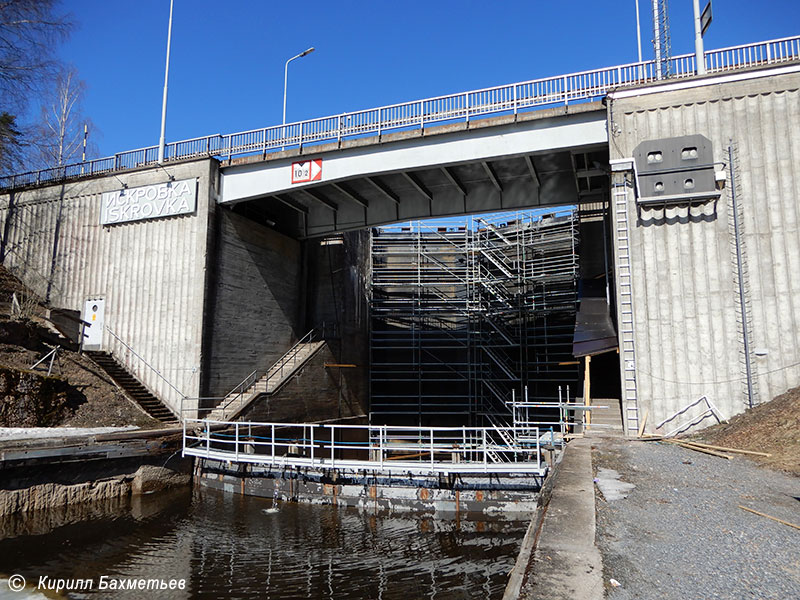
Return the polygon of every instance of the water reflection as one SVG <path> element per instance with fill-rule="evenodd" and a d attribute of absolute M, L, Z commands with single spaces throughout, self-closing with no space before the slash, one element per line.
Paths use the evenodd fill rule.
<path fill-rule="evenodd" d="M 186 578 L 187 590 L 156 593 L 159 598 L 223 597 L 287 599 L 437 598 L 501 598 L 508 571 L 512 568 L 527 522 L 420 518 L 412 514 L 374 515 L 353 509 L 285 503 L 275 513 L 271 500 L 226 494 L 207 489 L 190 490 L 144 498 L 121 505 L 117 502 L 53 514 L 11 519 L 0 524 L 0 570 L 4 574 L 21 573 L 34 582 L 39 576 L 99 579 L 100 575 L 127 578 Z M 97 597 L 96 591 L 68 593 L 72 598 Z M 135 597 L 142 592 L 129 592 L 127 597 Z"/>

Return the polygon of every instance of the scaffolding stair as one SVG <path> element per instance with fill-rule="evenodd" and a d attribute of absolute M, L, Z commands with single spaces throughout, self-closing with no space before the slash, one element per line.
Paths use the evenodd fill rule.
<path fill-rule="evenodd" d="M 512 273 L 510 269 L 504 264 L 504 261 L 494 255 L 494 253 L 485 248 L 480 249 L 481 254 L 507 277 L 510 279 L 514 279 L 516 277 Z"/>
<path fill-rule="evenodd" d="M 516 345 L 513 337 L 506 327 L 495 320 L 488 315 L 484 316 L 484 321 L 489 324 L 492 328 L 508 345 L 512 346 Z"/>
<path fill-rule="evenodd" d="M 153 394 L 132 374 L 113 357 L 110 353 L 102 351 L 84 351 L 85 355 L 92 359 L 114 382 L 125 394 L 138 405 L 150 416 L 166 424 L 177 424 L 178 420 L 171 410 L 165 405 Z"/>
<path fill-rule="evenodd" d="M 500 368 L 510 381 L 518 382 L 520 379 L 519 375 L 515 373 L 511 366 L 508 365 L 506 361 L 501 358 L 494 350 L 489 347 L 484 345 L 482 348 L 485 354 Z"/>
<path fill-rule="evenodd" d="M 482 224 L 486 227 L 501 239 L 507 246 L 512 246 L 513 244 L 495 225 L 481 218 L 476 218 L 477 221 Z"/>
<path fill-rule="evenodd" d="M 615 184 L 613 193 L 615 205 L 615 232 L 617 252 L 617 277 L 619 292 L 619 321 L 620 349 L 622 354 L 623 406 L 623 420 L 626 432 L 629 436 L 639 428 L 634 331 L 633 298 L 628 215 L 628 191 L 627 186 L 624 182 Z"/>
<path fill-rule="evenodd" d="M 480 279 L 479 281 L 480 285 L 486 289 L 489 293 L 505 306 L 508 308 L 514 308 L 514 305 L 511 301 L 505 294 L 500 292 L 492 283 L 485 279 Z"/>
<path fill-rule="evenodd" d="M 239 414 L 255 400 L 261 396 L 274 394 L 288 381 L 325 345 L 325 341 L 318 341 L 308 340 L 308 335 L 298 342 L 282 357 L 261 377 L 252 374 L 227 395 L 217 407 L 208 415 L 208 419 L 222 421 L 235 419 Z"/>

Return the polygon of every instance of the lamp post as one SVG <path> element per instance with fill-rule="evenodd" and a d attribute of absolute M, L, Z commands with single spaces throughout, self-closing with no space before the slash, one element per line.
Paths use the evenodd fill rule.
<path fill-rule="evenodd" d="M 289 63 L 294 60 L 300 58 L 304 57 L 315 50 L 314 46 L 310 48 L 295 56 L 287 60 L 285 66 L 284 86 L 283 107 L 283 125 L 287 124 L 286 123 L 286 104 L 287 92 L 288 70 Z M 284 132 L 284 138 L 285 136 L 285 130 Z"/>
<path fill-rule="evenodd" d="M 696 70 L 698 75 L 706 74 L 706 68 L 704 56 L 703 35 L 701 23 L 701 15 L 699 7 L 699 0 L 693 0 L 694 23 L 695 39 L 695 52 Z"/>
<path fill-rule="evenodd" d="M 158 154 L 158 163 L 163 164 L 165 152 L 165 129 L 166 119 L 167 97 L 168 79 L 170 55 L 173 7 L 173 0 L 170 0 L 170 9 L 166 58 L 165 77 L 163 93 L 162 110 L 161 127 Z"/>

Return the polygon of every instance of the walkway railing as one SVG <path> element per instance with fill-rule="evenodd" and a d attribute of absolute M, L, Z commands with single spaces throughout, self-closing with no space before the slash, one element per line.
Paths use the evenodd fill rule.
<path fill-rule="evenodd" d="M 513 113 L 553 105 L 565 105 L 597 99 L 618 88 L 651 83 L 662 78 L 656 61 L 644 61 L 448 95 L 225 135 L 218 134 L 171 143 L 166 146 L 165 155 L 167 161 L 216 156 L 228 159 L 234 156 L 256 153 L 265 154 L 285 148 L 362 136 L 377 136 L 393 130 L 423 128 L 432 124 L 458 120 L 465 121 L 494 114 Z M 150 146 L 104 158 L 0 178 L 0 189 L 56 181 L 150 165 L 157 162 L 158 146 Z M 800 60 L 800 35 L 784 38 L 704 52 L 708 74 Z M 670 58 L 671 78 L 684 78 L 696 75 L 695 54 L 687 54 Z"/>
<path fill-rule="evenodd" d="M 193 419 L 185 419 L 183 425 L 183 456 L 283 467 L 303 467 L 377 470 L 387 472 L 425 474 L 471 473 L 512 473 L 545 474 L 547 466 L 542 459 L 543 442 L 549 438 L 537 432 L 523 441 L 516 441 L 514 427 L 410 427 L 292 423 L 235 422 Z"/>

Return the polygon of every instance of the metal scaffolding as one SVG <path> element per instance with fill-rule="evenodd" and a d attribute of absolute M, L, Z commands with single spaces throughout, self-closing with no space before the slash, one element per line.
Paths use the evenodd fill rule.
<path fill-rule="evenodd" d="M 514 212 L 478 217 L 421 222 L 373 230 L 370 353 L 371 422 L 377 424 L 452 425 L 505 425 L 514 420 L 512 402 L 558 403 L 561 389 L 578 381 L 578 366 L 571 354 L 577 299 L 578 261 L 578 221 L 576 212 L 568 209 L 555 213 Z M 543 406 L 539 411 L 526 411 L 532 420 L 559 420 L 559 412 Z"/>

